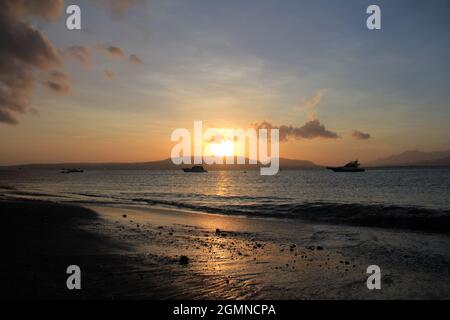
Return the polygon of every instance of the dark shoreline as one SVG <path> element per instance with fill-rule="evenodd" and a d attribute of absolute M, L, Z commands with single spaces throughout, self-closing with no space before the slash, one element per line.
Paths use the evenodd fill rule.
<path fill-rule="evenodd" d="M 0 280 L 2 284 L 0 300 L 95 300 L 134 299 L 159 299 L 179 295 L 180 291 L 170 283 L 179 277 L 179 272 L 163 265 L 174 265 L 176 261 L 161 261 L 160 258 L 149 255 L 135 254 L 127 243 L 116 241 L 111 237 L 87 230 L 101 223 L 98 215 L 92 210 L 80 206 L 35 200 L 22 200 L 8 201 L 0 200 L 0 239 L 0 249 L 4 258 L 0 270 Z M 66 285 L 67 269 L 69 265 L 77 265 L 81 268 L 82 290 L 68 290 Z M 186 299 L 195 298 L 194 295 L 185 294 L 181 297 Z M 157 282 L 162 277 L 168 285 L 163 285 Z"/>
<path fill-rule="evenodd" d="M 95 212 L 86 208 L 70 205 L 64 205 L 46 201 L 30 200 L 2 201 L 0 203 L 1 220 L 0 229 L 0 249 L 5 258 L 1 270 L 1 280 L 3 289 L 0 295 L 0 299 L 45 299 L 50 298 L 59 299 L 82 298 L 77 292 L 70 292 L 65 288 L 66 274 L 66 268 L 74 263 L 84 264 L 88 262 L 89 255 L 97 254 L 113 246 L 110 242 L 96 235 L 82 230 L 81 226 L 94 223 L 98 218 Z"/>
<path fill-rule="evenodd" d="M 126 237 L 140 237 L 143 231 L 139 231 L 131 224 L 126 227 L 115 225 L 101 217 L 91 209 L 75 205 L 36 200 L 0 200 L 0 218 L 2 222 L 0 226 L 0 249 L 3 255 L 3 262 L 0 269 L 0 280 L 2 284 L 0 300 L 115 300 L 218 299 L 227 299 L 248 294 L 246 290 L 237 289 L 233 291 L 223 286 L 227 283 L 222 276 L 210 275 L 206 276 L 188 266 L 180 265 L 176 254 L 145 252 L 136 247 L 136 241 L 124 239 L 120 233 L 126 233 Z M 82 290 L 68 290 L 66 286 L 67 277 L 66 270 L 69 265 L 76 265 L 80 267 L 82 276 Z M 174 241 L 164 236 L 163 249 Z M 217 282 L 221 282 L 221 291 L 217 291 Z M 151 237 L 144 242 L 151 245 Z M 153 226 L 160 234 L 159 227 Z M 121 216 L 124 221 L 129 221 Z"/>

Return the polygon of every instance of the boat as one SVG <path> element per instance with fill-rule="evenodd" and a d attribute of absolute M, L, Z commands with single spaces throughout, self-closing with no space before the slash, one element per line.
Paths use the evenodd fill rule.
<path fill-rule="evenodd" d="M 60 172 L 65 174 L 74 173 L 82 173 L 85 171 L 81 169 L 64 169 Z"/>
<path fill-rule="evenodd" d="M 199 173 L 206 172 L 208 171 L 204 169 L 203 166 L 194 166 L 191 168 L 183 168 L 183 171 L 186 172 L 192 172 Z"/>
<path fill-rule="evenodd" d="M 357 159 L 356 161 L 352 161 L 348 163 L 344 166 L 340 167 L 328 167 L 326 168 L 335 172 L 364 172 L 365 170 L 365 169 L 360 167 L 360 164 Z"/>

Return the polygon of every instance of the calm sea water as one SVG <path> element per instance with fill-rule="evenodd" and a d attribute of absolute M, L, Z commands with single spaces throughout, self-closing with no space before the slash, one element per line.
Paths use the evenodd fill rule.
<path fill-rule="evenodd" d="M 179 171 L 86 171 L 82 173 L 62 174 L 57 170 L 28 170 L 0 171 L 0 186 L 9 188 L 0 191 L 16 195 L 72 202 L 96 203 L 135 204 L 150 206 L 167 206 L 209 212 L 237 214 L 282 216 L 295 214 L 306 208 L 340 206 L 347 204 L 370 206 L 388 206 L 417 207 L 448 211 L 450 207 L 450 168 L 432 168 L 410 169 L 383 169 L 369 170 L 363 173 L 336 173 L 326 170 L 303 170 L 281 171 L 277 176 L 261 176 L 258 171 L 215 171 L 198 174 Z"/>

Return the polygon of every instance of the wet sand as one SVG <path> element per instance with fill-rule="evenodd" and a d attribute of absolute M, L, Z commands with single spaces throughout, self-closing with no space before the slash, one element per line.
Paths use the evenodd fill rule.
<path fill-rule="evenodd" d="M 315 224 L 298 220 L 267 219 L 205 214 L 153 208 L 93 206 L 85 208 L 78 206 L 38 201 L 20 200 L 14 201 L 0 201 L 1 215 L 1 245 L 3 260 L 0 271 L 3 288 L 0 298 L 66 299 L 450 299 L 450 236 L 443 234 L 428 234 L 410 231 L 322 224 Z M 72 264 L 79 265 L 82 271 L 82 290 L 66 290 L 66 267 Z M 366 268 L 374 264 L 380 266 L 382 273 L 382 290 L 368 290 Z M 187 264 L 181 264 L 180 259 L 183 255 L 190 259 Z"/>

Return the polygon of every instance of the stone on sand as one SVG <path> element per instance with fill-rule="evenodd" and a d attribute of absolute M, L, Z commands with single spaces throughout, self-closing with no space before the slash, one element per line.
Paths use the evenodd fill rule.
<path fill-rule="evenodd" d="M 179 264 L 182 265 L 187 265 L 189 262 L 189 258 L 187 256 L 183 255 L 182 255 L 179 260 Z"/>

